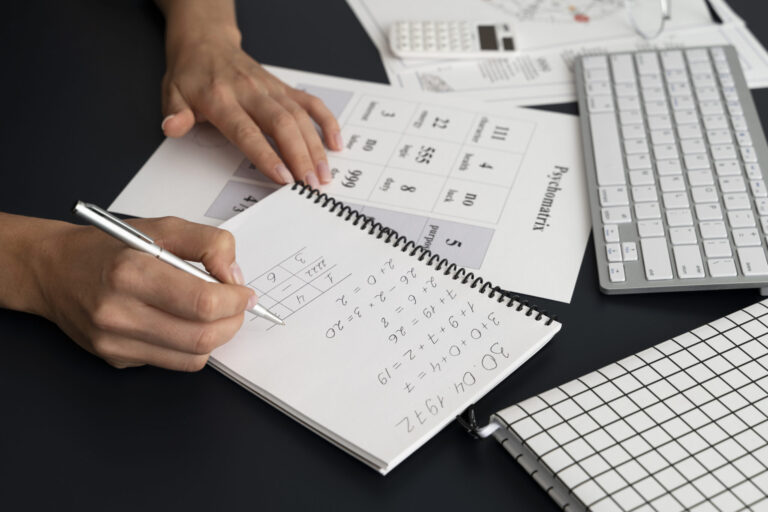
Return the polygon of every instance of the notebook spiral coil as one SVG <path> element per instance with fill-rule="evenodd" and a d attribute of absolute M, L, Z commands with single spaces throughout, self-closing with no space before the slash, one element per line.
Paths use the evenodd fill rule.
<path fill-rule="evenodd" d="M 545 325 L 549 325 L 557 319 L 556 315 L 551 315 L 546 311 L 531 303 L 527 300 L 523 300 L 517 295 L 508 294 L 499 287 L 450 261 L 399 234 L 396 230 L 386 227 L 373 219 L 346 205 L 342 202 L 302 182 L 297 182 L 292 186 L 292 190 L 298 190 L 299 195 L 303 196 L 340 217 L 372 235 L 397 248 L 422 262 L 427 259 L 426 264 L 436 270 L 442 270 L 443 274 L 457 280 L 473 289 L 479 288 L 478 292 L 500 303 L 507 299 L 506 306 L 524 314 L 529 317 L 535 315 L 534 319 L 538 321 L 545 319 Z"/>

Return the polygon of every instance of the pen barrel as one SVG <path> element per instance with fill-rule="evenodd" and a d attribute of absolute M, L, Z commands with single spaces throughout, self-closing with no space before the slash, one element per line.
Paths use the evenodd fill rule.
<path fill-rule="evenodd" d="M 215 283 L 219 283 L 221 282 L 211 275 L 188 262 L 178 257 L 173 254 L 163 250 L 157 256 L 160 260 L 208 282 Z"/>

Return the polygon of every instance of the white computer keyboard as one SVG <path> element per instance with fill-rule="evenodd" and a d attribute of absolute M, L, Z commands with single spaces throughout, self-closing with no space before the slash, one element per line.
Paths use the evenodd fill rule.
<path fill-rule="evenodd" d="M 768 261 L 766 254 L 768 227 L 768 192 L 763 171 L 768 169 L 768 147 L 735 50 L 731 47 L 709 47 L 680 50 L 648 51 L 587 56 L 578 59 L 575 72 L 600 283 L 605 293 L 623 293 L 745 287 L 765 287 L 768 282 Z"/>

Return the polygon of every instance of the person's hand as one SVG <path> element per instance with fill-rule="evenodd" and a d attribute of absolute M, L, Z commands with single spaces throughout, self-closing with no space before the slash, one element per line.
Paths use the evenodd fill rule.
<path fill-rule="evenodd" d="M 168 137 L 181 137 L 191 129 L 196 121 L 209 121 L 242 151 L 259 170 L 277 183 L 289 183 L 300 179 L 313 187 L 330 182 L 332 178 L 323 144 L 312 120 L 321 127 L 326 146 L 334 150 L 341 150 L 343 145 L 338 122 L 320 99 L 305 92 L 290 87 L 268 72 L 240 48 L 240 33 L 234 28 L 223 30 L 212 29 L 176 39 L 169 36 L 167 69 L 162 86 L 163 109 L 164 119 L 161 127 Z M 266 136 L 272 137 L 279 150 L 282 160 L 267 140 Z"/>
<path fill-rule="evenodd" d="M 252 289 L 242 286 L 242 273 L 235 261 L 234 239 L 229 232 L 169 217 L 160 219 L 133 220 L 129 222 L 155 239 L 157 244 L 184 259 L 202 262 L 208 271 L 226 284 L 209 283 L 162 262 L 148 254 L 133 249 L 95 228 L 62 223 L 54 233 L 43 238 L 37 260 L 33 266 L 43 304 L 39 312 L 56 323 L 79 345 L 118 368 L 148 364 L 175 370 L 196 371 L 205 365 L 211 351 L 231 339 L 243 322 L 245 308 L 254 306 L 257 299 Z"/>

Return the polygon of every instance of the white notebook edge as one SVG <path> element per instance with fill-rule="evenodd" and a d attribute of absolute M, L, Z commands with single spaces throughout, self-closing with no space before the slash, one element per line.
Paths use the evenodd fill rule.
<path fill-rule="evenodd" d="M 579 512 L 586 511 L 586 506 L 573 494 L 563 482 L 559 480 L 544 462 L 540 460 L 530 448 L 526 445 L 522 441 L 501 416 L 494 414 L 491 418 L 491 423 L 496 423 L 499 427 L 492 435 L 523 469 L 536 481 L 549 497 L 553 499 L 560 509 Z"/>

